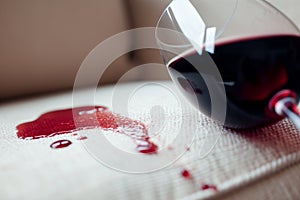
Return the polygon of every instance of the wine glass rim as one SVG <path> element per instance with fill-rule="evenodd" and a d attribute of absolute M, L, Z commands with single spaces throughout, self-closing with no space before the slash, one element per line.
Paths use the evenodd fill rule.
<path fill-rule="evenodd" d="M 165 42 L 162 41 L 158 36 L 158 29 L 167 29 L 171 31 L 175 31 L 184 35 L 185 34 L 178 31 L 166 28 L 159 27 L 159 25 L 162 19 L 171 5 L 175 2 L 177 1 L 175 0 L 173 0 L 173 1 L 169 3 L 167 7 L 165 8 L 158 21 L 156 25 L 155 32 L 155 38 L 159 44 L 161 44 L 167 47 L 178 48 L 183 48 L 192 47 L 193 45 L 189 43 L 190 44 L 169 44 Z M 295 24 L 293 20 L 280 10 L 272 4 L 269 2 L 265 0 L 260 1 L 260 2 L 265 4 L 266 5 L 270 8 L 274 9 L 277 12 L 290 23 L 291 26 L 295 29 L 295 33 L 291 35 L 296 35 L 300 36 L 300 28 Z M 216 34 L 215 39 L 218 39 L 222 34 L 233 17 L 238 5 L 239 1 L 240 0 L 234 0 L 236 1 L 235 6 L 232 13 L 227 19 L 219 32 Z"/>
<path fill-rule="evenodd" d="M 162 41 L 157 35 L 158 34 L 157 31 L 159 29 L 163 29 L 173 31 L 184 35 L 184 33 L 172 29 L 159 27 L 159 25 L 162 19 L 166 13 L 167 11 L 172 5 L 174 3 L 179 0 L 172 0 L 163 11 L 163 12 L 159 18 L 156 24 L 155 31 L 155 39 L 161 44 L 169 47 L 176 48 L 191 47 L 194 45 L 190 44 L 182 44 L 178 45 L 174 44 L 168 44 Z M 240 0 L 235 0 L 234 8 L 233 9 L 232 13 L 227 19 L 224 24 L 221 28 L 219 32 L 217 33 L 216 34 L 215 39 L 219 38 L 222 34 L 227 26 L 230 22 L 237 8 L 238 2 Z M 189 0 L 188 0 L 186 1 L 191 1 Z"/>
<path fill-rule="evenodd" d="M 295 24 L 293 20 L 292 21 L 290 17 L 289 17 L 283 12 L 279 9 L 269 2 L 265 0 L 261 1 L 263 2 L 268 5 L 268 6 L 272 8 L 282 15 L 282 17 L 284 17 L 288 22 L 289 20 L 289 22 L 296 30 L 298 35 L 300 35 L 300 31 L 299 27 Z M 236 0 L 238 1 L 240 0 Z"/>
<path fill-rule="evenodd" d="M 184 34 L 178 31 L 166 28 L 156 27 L 155 30 L 155 39 L 161 44 L 165 46 L 171 47 L 174 48 L 179 48 L 192 47 L 193 45 L 189 43 L 185 44 L 168 44 L 159 39 L 160 38 L 156 35 L 158 34 L 157 31 L 158 29 L 162 30 L 166 30 L 179 33 L 183 35 L 184 35 Z"/>

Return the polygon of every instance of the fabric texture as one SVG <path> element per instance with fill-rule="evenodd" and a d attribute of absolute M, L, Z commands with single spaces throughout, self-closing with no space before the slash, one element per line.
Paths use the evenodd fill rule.
<path fill-rule="evenodd" d="M 135 83 L 100 88 L 96 91 L 94 100 L 94 89 L 77 90 L 75 95 L 69 92 L 30 98 L 1 104 L 0 109 L 0 147 L 1 151 L 0 158 L 0 199 L 7 199 L 175 199 L 249 199 L 257 198 L 262 199 L 300 199 L 299 184 L 300 134 L 288 120 L 284 120 L 272 126 L 252 130 L 236 131 L 224 128 L 200 113 L 187 103 L 181 104 L 174 92 L 173 84 L 169 82 L 139 82 Z M 149 127 L 149 135 L 156 130 L 161 133 L 160 137 L 156 137 L 156 142 L 163 148 L 170 148 L 169 152 L 176 152 L 177 146 L 172 143 L 172 137 L 176 134 L 195 135 L 194 142 L 181 158 L 174 156 L 174 160 L 179 159 L 167 167 L 151 173 L 137 174 L 123 173 L 103 165 L 82 141 L 77 140 L 72 134 L 58 136 L 36 140 L 23 140 L 16 137 L 16 126 L 21 123 L 31 121 L 46 112 L 75 106 L 92 104 L 95 100 L 96 105 L 105 105 L 114 111 L 118 111 L 117 106 L 127 107 L 130 117 L 144 121 Z M 116 138 L 116 144 L 129 150 L 135 150 L 132 142 L 125 139 L 117 140 L 122 137 L 113 133 L 104 133 L 112 136 L 112 141 Z M 69 139 L 73 144 L 63 149 L 51 149 L 49 144 L 60 139 Z M 87 130 L 81 130 L 78 134 L 88 136 L 87 143 L 97 139 Z M 117 154 L 108 154 L 117 159 L 125 166 L 130 165 L 126 159 L 121 157 Z M 186 179 L 181 176 L 182 169 L 188 169 L 192 175 L 192 179 Z M 201 190 L 204 184 L 217 186 L 217 191 L 211 189 Z M 163 155 L 159 152 L 154 155 L 143 155 L 155 159 L 168 159 L 160 157 Z M 154 125 L 160 122 L 166 125 L 158 127 Z M 107 151 L 101 146 L 97 146 L 100 151 Z M 183 127 L 180 132 L 176 133 L 177 128 Z M 141 168 L 147 163 L 139 163 Z M 182 141 L 188 145 L 190 141 Z M 151 120 L 157 123 L 151 125 Z M 153 113 L 154 108 L 159 111 Z"/>

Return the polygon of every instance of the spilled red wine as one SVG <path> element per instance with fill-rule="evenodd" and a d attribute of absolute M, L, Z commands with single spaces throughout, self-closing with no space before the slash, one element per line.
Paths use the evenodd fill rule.
<path fill-rule="evenodd" d="M 125 135 L 133 139 L 137 146 L 137 150 L 142 153 L 149 154 L 156 153 L 158 148 L 157 145 L 150 141 L 147 128 L 143 123 L 111 112 L 106 107 L 100 106 L 87 106 L 85 107 L 81 107 L 69 109 L 53 111 L 44 114 L 34 121 L 21 124 L 17 126 L 17 136 L 22 139 L 36 139 L 48 137 L 52 137 L 56 135 L 73 133 L 75 131 L 87 129 L 91 129 L 100 128 L 104 130 L 110 130 L 116 133 Z M 65 141 L 58 141 L 52 144 L 51 147 L 64 148 L 61 146 L 72 144 Z M 83 140 L 87 139 L 87 136 L 81 136 L 78 140 Z M 77 137 L 77 132 L 72 135 Z"/>
<path fill-rule="evenodd" d="M 211 100 L 208 88 L 204 80 L 203 75 L 214 77 L 216 76 L 207 69 L 217 66 L 223 80 L 223 82 L 214 81 L 216 85 L 224 85 L 226 93 L 227 106 L 225 126 L 232 128 L 250 128 L 274 123 L 283 118 L 271 112 L 268 108 L 268 104 L 271 98 L 279 91 L 285 89 L 289 89 L 297 94 L 297 102 L 299 102 L 300 86 L 300 36 L 283 35 L 281 36 L 270 36 L 254 38 L 247 38 L 234 41 L 227 41 L 217 44 L 213 54 L 204 51 L 202 55 L 197 54 L 194 49 L 177 57 L 167 64 L 171 77 L 179 88 L 188 99 L 192 102 L 206 115 L 211 116 Z M 193 101 L 194 95 L 196 96 L 197 102 Z"/>
<path fill-rule="evenodd" d="M 67 140 L 60 140 L 53 142 L 50 146 L 51 148 L 56 149 L 65 148 L 71 145 L 72 143 L 71 141 Z"/>
<path fill-rule="evenodd" d="M 218 190 L 217 186 L 216 185 L 204 184 L 201 186 L 202 191 L 203 190 L 209 190 L 209 189 L 214 191 L 217 192 Z"/>
<path fill-rule="evenodd" d="M 191 173 L 189 173 L 191 172 L 186 169 L 183 169 L 181 172 L 181 176 L 186 179 L 191 179 L 192 177 Z"/>
<path fill-rule="evenodd" d="M 89 138 L 86 136 L 79 136 L 81 137 L 77 138 L 77 140 L 85 140 Z"/>

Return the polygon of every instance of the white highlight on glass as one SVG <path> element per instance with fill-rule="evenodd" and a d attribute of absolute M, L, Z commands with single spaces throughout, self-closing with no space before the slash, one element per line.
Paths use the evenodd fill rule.
<path fill-rule="evenodd" d="M 215 39 L 216 31 L 216 27 L 209 27 L 211 28 L 207 28 L 206 33 L 205 48 L 206 51 L 213 54 L 215 50 Z"/>
<path fill-rule="evenodd" d="M 200 55 L 202 54 L 203 44 L 205 33 L 206 26 L 204 22 L 199 14 L 195 8 L 191 3 L 189 0 L 174 0 L 170 7 L 169 8 L 173 14 L 176 19 L 178 25 L 183 33 L 191 43 L 199 54 Z"/>

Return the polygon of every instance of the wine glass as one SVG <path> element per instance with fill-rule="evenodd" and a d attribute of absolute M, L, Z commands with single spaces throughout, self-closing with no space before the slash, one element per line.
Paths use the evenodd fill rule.
<path fill-rule="evenodd" d="M 160 18 L 156 28 L 156 40 L 161 50 L 161 54 L 173 81 L 182 94 L 195 106 L 205 114 L 221 122 L 224 126 L 232 128 L 251 128 L 268 125 L 276 122 L 288 116 L 300 130 L 299 112 L 297 106 L 299 102 L 300 90 L 299 76 L 300 72 L 300 32 L 293 22 L 277 9 L 264 0 L 253 0 L 249 1 L 233 0 L 173 0 L 165 10 Z"/>

